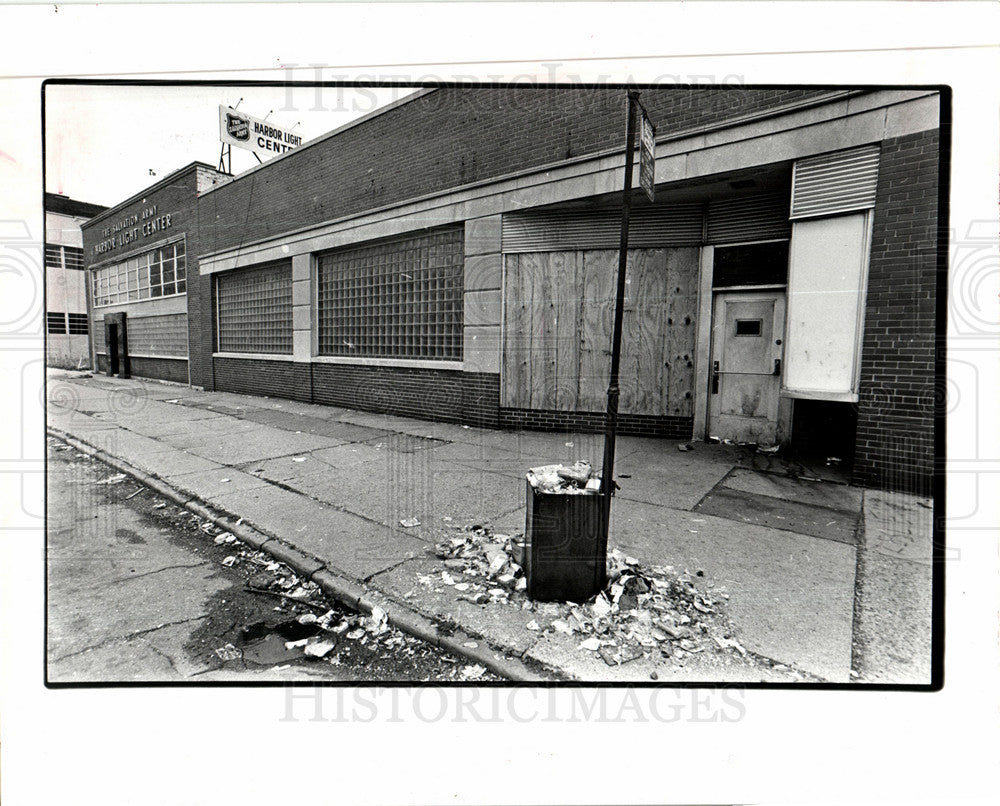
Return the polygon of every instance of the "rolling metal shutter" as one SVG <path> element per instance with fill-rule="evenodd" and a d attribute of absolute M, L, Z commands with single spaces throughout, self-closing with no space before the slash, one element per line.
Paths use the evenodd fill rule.
<path fill-rule="evenodd" d="M 592 210 L 568 210 L 506 213 L 502 220 L 502 248 L 505 253 L 557 251 L 587 249 L 617 249 L 620 241 L 621 211 L 615 208 Z M 695 245 L 701 244 L 704 208 L 700 202 L 633 208 L 630 215 L 629 246 L 634 248 L 668 246 Z"/>
<path fill-rule="evenodd" d="M 791 227 L 789 220 L 789 195 L 787 190 L 710 202 L 708 215 L 707 242 L 711 244 L 736 243 L 781 239 L 790 237 Z"/>
<path fill-rule="evenodd" d="M 878 144 L 818 156 L 796 161 L 793 176 L 792 205 L 791 219 L 797 219 L 836 214 L 874 207 L 875 202 L 880 150 Z"/>

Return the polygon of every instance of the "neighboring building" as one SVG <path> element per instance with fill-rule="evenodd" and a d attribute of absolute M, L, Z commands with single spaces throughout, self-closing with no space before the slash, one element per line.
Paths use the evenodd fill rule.
<path fill-rule="evenodd" d="M 90 218 L 104 211 L 105 207 L 78 201 L 58 194 L 44 193 L 45 225 L 46 339 L 46 362 L 48 366 L 67 368 L 87 368 L 91 367 L 87 310 L 86 275 L 84 268 L 81 226 Z"/>
<path fill-rule="evenodd" d="M 199 285 L 189 286 L 188 277 L 197 270 L 198 237 L 197 196 L 226 176 L 206 164 L 194 162 L 91 220 L 83 228 L 83 243 L 89 280 L 94 366 L 100 371 L 125 377 L 130 375 L 190 383 L 188 315 L 199 318 L 203 301 L 198 294 Z M 195 357 L 201 355 L 201 345 L 196 339 L 189 345 Z"/>
<path fill-rule="evenodd" d="M 191 384 L 208 389 L 257 394 L 496 428 L 601 429 L 608 378 L 624 145 L 625 91 L 610 88 L 510 89 L 453 87 L 425 90 L 200 193 L 197 203 L 197 249 L 188 241 L 187 304 Z M 656 203 L 634 191 L 623 343 L 621 432 L 681 439 L 719 437 L 835 454 L 853 464 L 856 482 L 927 492 L 933 473 L 940 95 L 936 90 L 681 88 L 644 90 L 641 99 L 657 129 Z M 122 218 L 122 207 L 103 216 L 105 226 Z"/>

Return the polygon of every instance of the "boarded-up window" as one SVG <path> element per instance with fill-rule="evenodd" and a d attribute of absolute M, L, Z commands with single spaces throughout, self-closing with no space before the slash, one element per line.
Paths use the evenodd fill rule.
<path fill-rule="evenodd" d="M 291 265 L 287 263 L 265 268 L 258 268 L 220 274 L 216 278 L 216 290 L 218 325 L 218 351 L 225 352 L 276 354 L 290 354 L 292 350 L 292 278 Z"/>
<path fill-rule="evenodd" d="M 865 212 L 848 215 L 803 221 L 794 224 L 791 246 L 788 295 L 788 319 L 783 388 L 787 393 L 832 400 L 855 400 L 867 263 L 869 217 Z"/>
<path fill-rule="evenodd" d="M 590 250 L 584 251 L 528 253 L 505 256 L 502 400 L 505 407 L 544 410 L 602 412 L 606 407 L 618 256 L 617 250 Z M 620 411 L 633 414 L 690 416 L 692 412 L 693 366 L 699 249 L 689 247 L 629 250 L 620 375 Z"/>
<path fill-rule="evenodd" d="M 318 346 L 320 355 L 433 360 L 462 360 L 464 259 L 463 254 L 464 229 L 453 227 L 428 234 L 334 252 L 320 257 L 318 276 Z"/>

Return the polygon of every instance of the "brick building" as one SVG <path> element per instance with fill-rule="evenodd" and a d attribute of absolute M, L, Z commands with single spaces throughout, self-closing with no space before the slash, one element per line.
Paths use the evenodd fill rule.
<path fill-rule="evenodd" d="M 84 268 L 82 236 L 81 226 L 90 218 L 103 212 L 105 207 L 75 200 L 59 194 L 44 193 L 45 226 L 46 362 L 48 366 L 68 368 L 91 367 L 87 308 L 86 275 Z"/>
<path fill-rule="evenodd" d="M 189 355 L 201 356 L 202 347 L 195 330 L 195 339 L 189 339 L 188 316 L 199 317 L 203 301 L 199 296 L 200 285 L 188 280 L 197 269 L 197 256 L 199 249 L 197 195 L 227 175 L 197 161 L 181 168 L 138 194 L 92 218 L 83 225 L 83 249 L 89 277 L 89 304 L 92 334 L 93 365 L 98 371 L 190 383 Z"/>
<path fill-rule="evenodd" d="M 425 90 L 229 180 L 198 190 L 196 268 L 187 270 L 191 384 L 210 389 L 262 394 L 495 428 L 601 429 L 607 387 L 624 150 L 625 92 L 606 88 L 507 89 L 450 87 Z M 641 100 L 657 130 L 656 202 L 634 191 L 622 360 L 621 432 L 683 439 L 716 436 L 851 457 L 858 482 L 927 491 L 933 471 L 940 97 L 936 90 L 676 88 L 643 91 Z"/>

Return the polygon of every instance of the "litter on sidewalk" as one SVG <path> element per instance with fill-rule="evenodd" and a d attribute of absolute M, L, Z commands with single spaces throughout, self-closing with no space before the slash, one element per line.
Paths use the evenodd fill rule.
<path fill-rule="evenodd" d="M 594 474 L 590 462 L 583 460 L 579 460 L 570 466 L 560 464 L 539 466 L 529 470 L 527 474 L 528 481 L 534 489 L 544 493 L 577 494 L 596 494 L 600 488 L 600 476 Z"/>
<path fill-rule="evenodd" d="M 487 527 L 468 527 L 460 534 L 436 544 L 433 551 L 447 568 L 438 574 L 418 574 L 419 582 L 438 591 L 451 587 L 459 594 L 455 598 L 486 608 L 504 606 L 525 610 L 524 630 L 543 635 L 574 637 L 578 651 L 592 653 L 609 665 L 618 666 L 645 657 L 661 657 L 677 663 L 686 656 L 706 651 L 747 653 L 736 639 L 724 610 L 728 595 L 723 588 L 712 588 L 709 582 L 703 591 L 695 581 L 705 575 L 701 570 L 679 572 L 671 566 L 647 566 L 617 548 L 609 552 L 606 587 L 585 603 L 541 603 L 530 600 L 523 589 L 524 573 L 514 556 L 520 535 L 492 534 Z M 493 583 L 507 578 L 507 584 L 500 588 Z"/>

